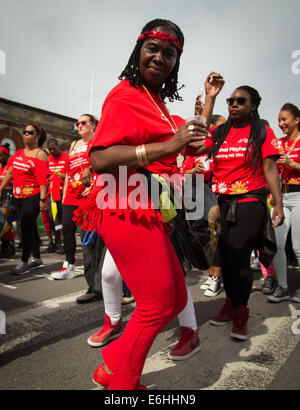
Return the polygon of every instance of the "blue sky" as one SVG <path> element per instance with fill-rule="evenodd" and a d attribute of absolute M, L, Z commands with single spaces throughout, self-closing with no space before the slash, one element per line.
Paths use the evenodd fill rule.
<path fill-rule="evenodd" d="M 185 36 L 185 45 L 182 57 L 179 81 L 186 86 L 180 92 L 185 101 L 167 104 L 171 113 L 187 117 L 192 114 L 195 99 L 208 73 L 213 70 L 223 74 L 226 84 L 216 103 L 215 113 L 227 115 L 225 100 L 238 85 L 249 85 L 255 87 L 262 95 L 261 117 L 268 119 L 277 136 L 281 135 L 277 125 L 278 111 L 283 104 L 289 101 L 299 106 L 300 76 L 292 72 L 292 53 L 300 48 L 299 24 L 300 0 L 273 1 L 269 0 L 216 0 L 212 2 L 197 0 L 150 0 L 109 0 L 88 0 L 84 2 L 77 0 L 0 0 L 0 48 L 6 55 L 6 74 L 0 74 L 0 96 L 18 102 L 73 117 L 89 111 L 91 72 L 95 68 L 93 114 L 99 117 L 105 96 L 118 81 L 118 76 L 126 64 L 138 36 L 144 24 L 154 18 L 166 18 L 172 20 L 180 26 Z"/>

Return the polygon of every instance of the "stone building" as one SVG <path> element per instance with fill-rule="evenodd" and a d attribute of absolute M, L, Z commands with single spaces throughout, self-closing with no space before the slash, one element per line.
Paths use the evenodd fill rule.
<path fill-rule="evenodd" d="M 11 154 L 13 154 L 17 150 L 24 147 L 22 131 L 28 123 L 37 123 L 47 132 L 47 139 L 53 138 L 57 139 L 63 151 L 68 151 L 72 140 L 80 138 L 75 128 L 76 119 L 29 106 L 1 98 L 0 99 L 0 146 L 9 141 Z"/>

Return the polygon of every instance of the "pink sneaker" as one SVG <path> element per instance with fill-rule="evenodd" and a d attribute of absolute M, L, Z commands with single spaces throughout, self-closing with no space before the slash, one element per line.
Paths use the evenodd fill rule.
<path fill-rule="evenodd" d="M 181 334 L 179 340 L 177 344 L 170 352 L 168 356 L 170 360 L 183 360 L 188 358 L 192 356 L 197 353 L 201 349 L 199 336 L 198 329 L 194 331 L 193 329 L 186 327 L 180 327 Z"/>
<path fill-rule="evenodd" d="M 217 326 L 221 326 L 225 325 L 233 320 L 234 314 L 234 310 L 231 302 L 229 298 L 227 298 L 219 314 L 210 320 L 210 323 L 213 325 Z"/>
<path fill-rule="evenodd" d="M 92 346 L 93 347 L 100 347 L 112 340 L 119 337 L 122 333 L 122 317 L 119 321 L 112 325 L 111 322 L 110 318 L 106 313 L 103 327 L 95 334 L 91 336 L 88 340 L 88 344 Z"/>
<path fill-rule="evenodd" d="M 247 324 L 249 316 L 249 309 L 243 306 L 239 306 L 235 312 L 233 321 L 233 325 L 231 335 L 231 337 L 241 340 L 247 340 Z"/>

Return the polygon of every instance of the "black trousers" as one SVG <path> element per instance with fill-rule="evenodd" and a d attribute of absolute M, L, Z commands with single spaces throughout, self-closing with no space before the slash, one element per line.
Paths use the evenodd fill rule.
<path fill-rule="evenodd" d="M 84 273 L 88 286 L 88 290 L 91 292 L 102 293 L 102 268 L 106 251 L 105 245 L 101 238 L 98 236 L 95 244 L 86 246 L 82 248 L 83 255 Z M 73 213 L 79 207 L 68 205 L 63 205 L 62 220 L 64 240 L 64 246 L 66 257 L 66 261 L 70 264 L 75 264 L 76 242 L 76 237 L 75 235 L 77 226 L 73 220 Z M 80 231 L 81 241 L 82 241 L 86 233 L 82 228 Z"/>
<path fill-rule="evenodd" d="M 34 258 L 39 259 L 40 257 L 40 250 L 38 229 L 37 225 L 36 220 L 40 212 L 40 194 L 39 194 L 22 199 L 16 199 L 16 209 L 20 219 L 20 223 L 22 232 L 22 261 L 27 263 L 31 253 Z"/>
<path fill-rule="evenodd" d="M 235 224 L 226 220 L 229 204 L 226 202 L 221 205 L 221 233 L 218 244 L 218 251 L 220 252 L 222 263 L 222 277 L 226 294 L 236 309 L 239 305 L 247 306 L 251 291 L 253 282 L 253 275 L 250 266 L 250 258 L 252 251 L 256 248 L 263 226 L 265 214 L 265 206 L 260 202 L 253 202 L 237 203 L 237 215 Z"/>
<path fill-rule="evenodd" d="M 74 211 L 78 208 L 77 206 L 67 205 L 63 205 L 62 220 L 63 230 L 64 244 L 64 248 L 66 256 L 66 261 L 70 264 L 75 264 L 76 241 L 76 237 L 75 235 L 77 226 L 73 220 L 73 216 Z"/>

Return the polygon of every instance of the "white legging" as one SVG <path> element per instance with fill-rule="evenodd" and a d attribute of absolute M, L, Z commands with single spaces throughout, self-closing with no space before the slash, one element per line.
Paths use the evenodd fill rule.
<path fill-rule="evenodd" d="M 289 230 L 291 228 L 292 243 L 293 249 L 299 265 L 300 267 L 300 192 L 292 192 L 287 194 L 283 194 L 283 207 L 285 218 L 285 220 L 283 224 L 275 229 L 277 248 L 277 252 L 274 258 L 274 267 L 278 285 L 284 289 L 288 287 L 287 278 L 287 263 L 285 249 L 285 245 Z"/>
<path fill-rule="evenodd" d="M 121 303 L 122 293 L 122 278 L 109 251 L 107 249 L 103 265 L 102 274 L 102 289 L 105 312 L 110 318 L 112 325 L 121 319 L 122 313 Z M 181 326 L 187 327 L 196 330 L 197 328 L 194 306 L 191 293 L 188 287 L 187 288 L 188 298 L 186 307 L 183 310 L 178 316 L 179 324 Z"/>

